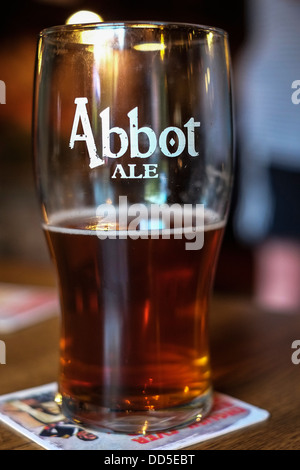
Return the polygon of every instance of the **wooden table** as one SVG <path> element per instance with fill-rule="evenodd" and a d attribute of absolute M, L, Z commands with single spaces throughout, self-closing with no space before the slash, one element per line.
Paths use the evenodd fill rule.
<path fill-rule="evenodd" d="M 266 421 L 192 447 L 189 449 L 266 450 L 293 450 L 300 449 L 300 365 L 293 364 L 291 358 L 293 351 L 291 347 L 294 340 L 300 340 L 300 314 L 283 314 L 259 311 L 248 297 L 216 295 L 212 298 L 211 311 L 211 348 L 215 390 L 222 392 L 269 411 L 271 417 Z M 59 328 L 58 318 L 57 317 L 10 335 L 0 335 L 0 339 L 5 341 L 7 354 L 6 365 L 0 365 L 0 394 L 7 393 L 55 381 L 57 377 Z M 49 285 L 54 283 L 52 271 L 8 266 L 0 266 L 0 281 L 25 282 Z M 27 450 L 41 448 L 5 425 L 0 423 L 0 450 Z"/>

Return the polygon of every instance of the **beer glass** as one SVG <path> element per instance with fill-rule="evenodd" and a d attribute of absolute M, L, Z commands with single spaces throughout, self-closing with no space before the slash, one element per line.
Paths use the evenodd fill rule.
<path fill-rule="evenodd" d="M 38 42 L 35 81 L 34 114 L 34 155 L 36 180 L 42 211 L 42 224 L 57 272 L 61 309 L 61 326 L 59 389 L 64 416 L 91 427 L 118 432 L 137 433 L 164 431 L 201 420 L 209 411 L 213 401 L 208 332 L 208 307 L 217 260 L 228 211 L 232 183 L 233 147 L 230 57 L 227 34 L 216 28 L 185 24 L 126 22 L 57 26 L 42 31 Z"/>

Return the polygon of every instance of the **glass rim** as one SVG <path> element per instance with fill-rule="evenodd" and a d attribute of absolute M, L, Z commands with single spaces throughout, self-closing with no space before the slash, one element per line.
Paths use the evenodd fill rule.
<path fill-rule="evenodd" d="M 143 29 L 147 30 L 154 29 L 163 29 L 174 30 L 185 29 L 187 30 L 194 29 L 200 32 L 212 33 L 220 37 L 228 38 L 228 32 L 219 27 L 192 23 L 161 21 L 151 21 L 109 21 L 73 24 L 65 24 L 57 25 L 45 28 L 40 31 L 39 37 L 45 37 L 62 32 L 77 32 L 89 30 L 114 29 Z"/>

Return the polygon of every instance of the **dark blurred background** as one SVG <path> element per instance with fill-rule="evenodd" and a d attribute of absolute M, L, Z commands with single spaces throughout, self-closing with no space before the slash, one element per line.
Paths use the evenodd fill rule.
<path fill-rule="evenodd" d="M 220 27 L 226 30 L 229 34 L 233 68 L 246 35 L 245 12 L 244 0 L 185 0 L 184 2 L 155 0 L 148 2 L 130 3 L 123 0 L 115 0 L 115 2 L 70 0 L 35 0 L 18 2 L 12 1 L 6 3 L 2 19 L 0 34 L 0 79 L 6 83 L 6 104 L 0 104 L 0 263 L 14 263 L 18 265 L 29 263 L 33 265 L 51 265 L 44 238 L 40 226 L 40 215 L 34 187 L 31 157 L 31 121 L 33 76 L 36 41 L 39 31 L 44 28 L 64 23 L 71 14 L 78 10 L 86 9 L 100 14 L 105 21 L 114 20 L 155 20 L 196 23 Z M 252 254 L 250 249 L 235 239 L 231 214 L 227 229 L 216 276 L 216 290 L 239 293 L 252 292 Z M 236 179 L 233 196 L 232 211 L 234 212 L 238 183 Z"/>

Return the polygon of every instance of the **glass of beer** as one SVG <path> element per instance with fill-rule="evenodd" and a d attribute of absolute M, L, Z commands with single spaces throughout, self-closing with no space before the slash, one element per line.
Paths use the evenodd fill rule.
<path fill-rule="evenodd" d="M 42 224 L 57 273 L 61 311 L 60 368 L 58 384 L 65 416 L 90 427 L 117 432 L 142 433 L 168 430 L 201 420 L 211 409 L 213 399 L 208 332 L 208 307 L 218 255 L 228 214 L 233 172 L 233 142 L 230 57 L 227 33 L 217 28 L 185 24 L 146 22 L 105 23 L 55 26 L 40 32 L 37 51 L 34 105 L 34 156 L 36 180 L 42 211 Z"/>

